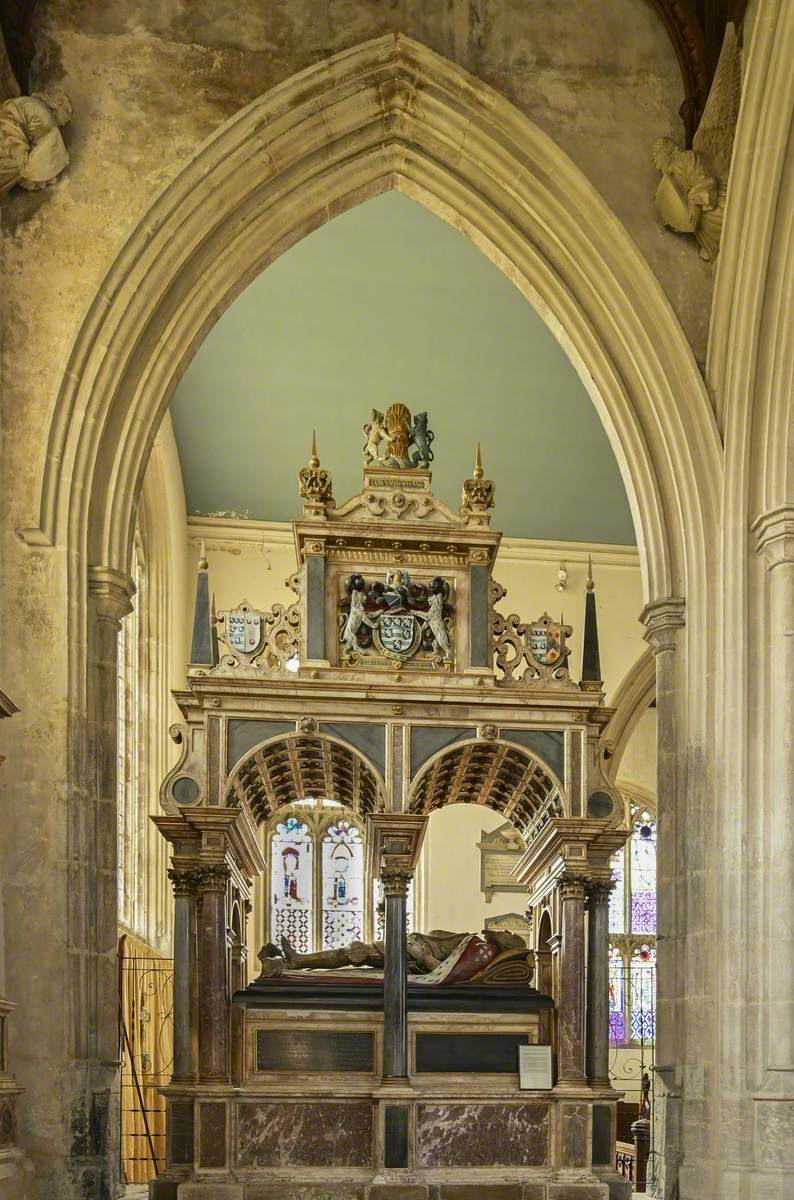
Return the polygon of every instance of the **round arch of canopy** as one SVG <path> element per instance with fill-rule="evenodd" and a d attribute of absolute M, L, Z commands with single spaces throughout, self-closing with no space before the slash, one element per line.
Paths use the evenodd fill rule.
<path fill-rule="evenodd" d="M 565 809 L 562 785 L 551 770 L 523 747 L 504 740 L 479 740 L 463 741 L 439 752 L 425 764 L 413 784 L 408 802 L 408 810 L 412 813 L 427 815 L 447 805 L 458 803 L 476 803 L 498 812 L 518 830 L 528 843 L 551 817 L 563 816 Z"/>
<path fill-rule="evenodd" d="M 306 798 L 331 798 L 362 818 L 384 808 L 385 787 L 380 773 L 361 753 L 339 739 L 323 734 L 294 733 L 268 739 L 252 749 L 235 768 L 227 783 L 226 804 L 247 803 L 257 823 L 261 825 L 279 809 Z"/>

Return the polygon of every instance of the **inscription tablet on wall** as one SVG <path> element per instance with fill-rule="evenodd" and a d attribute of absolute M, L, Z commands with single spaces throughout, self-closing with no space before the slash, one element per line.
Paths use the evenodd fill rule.
<path fill-rule="evenodd" d="M 329 1072 L 374 1073 L 374 1036 L 372 1032 L 325 1030 L 277 1030 L 257 1029 L 256 1034 L 256 1069 L 260 1072 L 324 1073 Z"/>

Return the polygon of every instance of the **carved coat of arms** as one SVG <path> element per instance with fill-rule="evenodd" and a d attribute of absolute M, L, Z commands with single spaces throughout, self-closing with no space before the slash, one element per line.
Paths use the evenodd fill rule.
<path fill-rule="evenodd" d="M 353 662 L 374 654 L 402 663 L 418 655 L 431 659 L 434 665 L 449 664 L 452 659 L 452 627 L 453 609 L 450 601 L 451 589 L 449 582 L 438 576 L 426 583 L 413 581 L 407 571 L 395 569 L 387 572 L 384 580 L 368 581 L 360 574 L 353 574 L 344 580 L 344 595 L 340 602 L 340 639 L 345 659 Z"/>

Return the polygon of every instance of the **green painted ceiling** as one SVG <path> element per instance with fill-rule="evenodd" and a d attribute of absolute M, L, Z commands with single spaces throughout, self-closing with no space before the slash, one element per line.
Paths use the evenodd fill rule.
<path fill-rule="evenodd" d="M 316 427 L 321 463 L 332 470 L 338 504 L 361 488 L 362 428 L 372 409 L 403 401 L 413 412 L 427 410 L 434 434 L 434 491 L 447 502 L 458 505 L 461 481 L 471 471 L 475 441 L 481 440 L 485 473 L 496 481 L 495 526 L 512 536 L 617 543 L 635 542 L 627 499 L 612 451 L 593 406 L 569 360 L 537 314 L 505 276 L 463 235 L 402 194 L 390 192 L 339 216 L 297 244 L 258 277 L 230 307 L 203 342 L 174 395 L 172 411 L 190 512 L 245 511 L 253 518 L 287 522 L 300 513 L 296 476 L 309 457 L 311 430 Z"/>

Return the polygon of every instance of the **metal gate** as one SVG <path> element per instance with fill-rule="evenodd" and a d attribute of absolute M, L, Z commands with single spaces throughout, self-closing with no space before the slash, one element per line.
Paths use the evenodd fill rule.
<path fill-rule="evenodd" d="M 165 1166 L 165 1100 L 158 1090 L 170 1081 L 173 1058 L 173 960 L 135 952 L 137 939 L 125 935 L 119 941 L 119 1023 L 121 1074 L 121 1164 L 123 1180 L 128 1183 L 144 1183 L 156 1176 Z"/>

